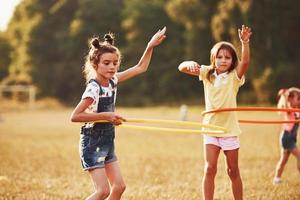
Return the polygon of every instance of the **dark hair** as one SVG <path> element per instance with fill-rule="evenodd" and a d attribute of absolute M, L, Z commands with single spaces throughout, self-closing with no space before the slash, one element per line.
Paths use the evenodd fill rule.
<path fill-rule="evenodd" d="M 207 78 L 211 83 L 212 79 L 212 75 L 214 72 L 216 68 L 216 66 L 215 61 L 218 54 L 220 50 L 224 49 L 228 51 L 229 51 L 230 55 L 231 53 L 232 59 L 232 63 L 229 69 L 228 68 L 228 72 L 230 72 L 235 69 L 238 64 L 239 61 L 237 55 L 236 51 L 234 47 L 231 43 L 223 41 L 215 44 L 211 50 L 210 58 L 211 64 L 212 69 L 209 70 L 207 74 Z"/>
<path fill-rule="evenodd" d="M 119 57 L 120 61 L 121 59 L 121 55 L 119 49 L 115 46 L 114 45 L 114 35 L 112 33 L 108 33 L 103 36 L 104 41 L 102 43 L 99 38 L 100 37 L 94 37 L 89 40 L 89 50 L 88 54 L 85 58 L 85 62 L 83 72 L 87 83 L 90 79 L 95 77 L 95 70 L 97 67 L 100 60 L 101 55 L 105 53 L 116 53 Z"/>
<path fill-rule="evenodd" d="M 96 37 L 94 38 L 92 38 L 90 42 L 90 47 L 95 47 L 93 48 L 99 49 L 100 47 L 100 42 L 98 38 Z"/>
<path fill-rule="evenodd" d="M 114 35 L 111 33 L 107 33 L 109 34 L 105 34 L 104 37 L 104 41 L 110 44 L 110 45 L 114 45 Z"/>

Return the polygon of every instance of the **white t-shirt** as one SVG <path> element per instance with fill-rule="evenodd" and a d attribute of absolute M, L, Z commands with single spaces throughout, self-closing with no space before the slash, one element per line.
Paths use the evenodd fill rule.
<path fill-rule="evenodd" d="M 88 107 L 87 112 L 93 113 L 97 113 L 98 105 L 100 98 L 110 97 L 115 93 L 114 99 L 114 103 L 116 102 L 117 86 L 116 88 L 117 84 L 118 81 L 116 76 L 115 76 L 109 81 L 109 85 L 107 87 L 101 86 L 102 91 L 100 96 L 100 84 L 95 81 L 90 81 L 86 86 L 86 88 L 81 98 L 82 100 L 86 98 L 91 98 L 93 99 L 93 103 Z M 88 127 L 92 125 L 92 123 L 87 123 L 89 124 L 85 127 Z M 111 82 L 112 80 L 113 84 Z"/>

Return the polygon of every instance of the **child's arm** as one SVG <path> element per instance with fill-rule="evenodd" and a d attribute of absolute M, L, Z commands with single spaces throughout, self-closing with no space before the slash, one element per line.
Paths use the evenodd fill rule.
<path fill-rule="evenodd" d="M 182 62 L 178 67 L 178 70 L 181 72 L 191 75 L 198 76 L 200 75 L 200 66 L 197 62 L 191 61 L 186 61 Z"/>
<path fill-rule="evenodd" d="M 106 120 L 114 124 L 114 125 L 118 125 L 122 124 L 123 121 L 127 121 L 124 118 L 118 115 L 113 112 L 108 112 L 92 113 L 88 113 L 84 111 L 88 108 L 88 106 L 92 104 L 94 100 L 92 98 L 88 97 L 80 101 L 76 107 L 73 111 L 71 115 L 71 121 L 74 122 L 91 122 L 101 120 Z"/>
<path fill-rule="evenodd" d="M 129 79 L 142 73 L 146 71 L 147 71 L 152 55 L 154 47 L 155 47 L 162 43 L 162 41 L 166 38 L 165 34 L 166 28 L 165 26 L 163 29 L 158 31 L 151 39 L 148 43 L 148 44 L 143 54 L 143 55 L 137 65 L 134 66 L 122 72 L 118 72 L 116 75 L 118 79 L 118 82 L 124 81 Z"/>
<path fill-rule="evenodd" d="M 242 46 L 242 52 L 241 61 L 237 67 L 237 74 L 239 78 L 242 78 L 243 74 L 244 75 L 248 68 L 250 60 L 250 51 L 249 47 L 250 37 L 252 33 L 251 30 L 252 29 L 248 27 L 243 25 L 241 31 L 239 28 L 238 32 L 239 36 Z"/>

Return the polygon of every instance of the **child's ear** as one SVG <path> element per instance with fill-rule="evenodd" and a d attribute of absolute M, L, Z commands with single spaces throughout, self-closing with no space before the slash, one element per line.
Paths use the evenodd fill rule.
<path fill-rule="evenodd" d="M 94 64 L 92 65 L 95 70 L 97 70 L 98 66 L 98 64 Z"/>

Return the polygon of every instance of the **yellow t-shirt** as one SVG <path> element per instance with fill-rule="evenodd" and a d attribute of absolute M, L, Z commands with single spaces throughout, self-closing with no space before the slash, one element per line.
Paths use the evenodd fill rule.
<path fill-rule="evenodd" d="M 205 109 L 207 110 L 223 108 L 236 108 L 237 106 L 236 99 L 239 87 L 243 85 L 245 80 L 244 75 L 240 80 L 237 74 L 236 70 L 234 70 L 229 73 L 225 73 L 217 75 L 215 73 L 215 79 L 210 83 L 207 78 L 207 73 L 211 67 L 202 65 L 200 71 L 199 79 L 203 81 L 204 86 L 205 102 Z M 210 124 L 219 126 L 227 128 L 227 133 L 220 135 L 221 134 L 211 135 L 218 137 L 227 137 L 236 136 L 242 133 L 239 126 L 237 117 L 236 112 L 221 112 L 219 113 L 214 113 L 206 114 L 203 119 L 203 124 Z"/>

